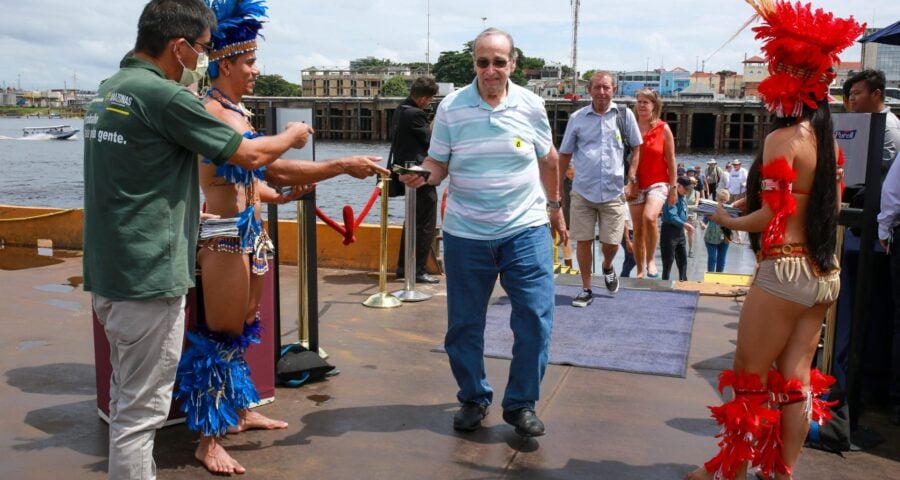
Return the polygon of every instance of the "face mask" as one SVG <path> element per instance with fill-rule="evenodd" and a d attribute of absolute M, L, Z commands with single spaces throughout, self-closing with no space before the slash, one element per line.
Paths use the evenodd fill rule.
<path fill-rule="evenodd" d="M 178 60 L 183 68 L 182 76 L 179 82 L 182 85 L 187 86 L 198 82 L 205 76 L 208 65 L 208 57 L 206 52 L 198 53 L 197 65 L 195 69 L 188 69 L 183 63 L 179 57 Z M 196 50 L 189 46 L 196 54 Z"/>

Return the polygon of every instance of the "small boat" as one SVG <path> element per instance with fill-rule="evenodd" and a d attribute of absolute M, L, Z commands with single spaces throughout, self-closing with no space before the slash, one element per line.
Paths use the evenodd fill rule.
<path fill-rule="evenodd" d="M 67 139 L 73 136 L 80 130 L 76 129 L 72 129 L 70 125 L 57 125 L 59 126 L 36 127 L 29 127 L 23 128 L 23 136 L 26 137 L 42 135 L 47 135 L 54 139 L 61 140 Z"/>

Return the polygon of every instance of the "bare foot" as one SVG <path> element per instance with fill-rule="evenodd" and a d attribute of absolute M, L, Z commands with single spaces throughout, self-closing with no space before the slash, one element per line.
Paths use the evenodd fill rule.
<path fill-rule="evenodd" d="M 687 474 L 684 478 L 684 480 L 710 480 L 713 478 L 713 474 L 707 471 L 704 466 L 700 466 L 695 470 Z"/>
<path fill-rule="evenodd" d="M 288 423 L 278 420 L 271 419 L 249 409 L 246 409 L 240 412 L 240 419 L 239 424 L 235 427 L 228 428 L 228 433 L 239 433 L 247 430 L 258 429 L 264 430 L 283 429 L 288 427 Z"/>
<path fill-rule="evenodd" d="M 229 475 L 233 473 L 242 474 L 246 472 L 245 468 L 240 465 L 237 461 L 230 456 L 218 441 L 216 437 L 201 436 L 200 442 L 195 453 L 195 458 L 201 462 L 209 472 L 217 474 Z"/>

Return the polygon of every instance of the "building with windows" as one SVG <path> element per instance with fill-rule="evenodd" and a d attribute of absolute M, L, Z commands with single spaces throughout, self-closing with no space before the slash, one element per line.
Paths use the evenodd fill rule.
<path fill-rule="evenodd" d="M 769 76 L 767 65 L 767 61 L 763 58 L 759 56 L 753 56 L 743 61 L 743 97 L 758 97 L 758 86 L 765 78 Z"/>
<path fill-rule="evenodd" d="M 745 84 L 743 75 L 739 74 L 730 75 L 720 79 L 720 87 L 722 91 L 718 92 L 728 98 L 740 98 L 744 97 L 744 92 Z"/>
<path fill-rule="evenodd" d="M 661 96 L 666 97 L 676 96 L 682 91 L 688 88 L 690 84 L 691 76 L 690 71 L 676 66 L 673 70 L 660 72 L 659 89 L 658 91 Z"/>
<path fill-rule="evenodd" d="M 882 71 L 885 75 L 887 87 L 900 87 L 900 46 L 894 45 L 889 45 L 870 42 L 862 44 L 862 69 L 873 69 Z M 880 30 L 879 28 L 867 28 L 864 35 L 869 35 Z"/>
<path fill-rule="evenodd" d="M 720 79 L 718 75 L 706 72 L 694 72 L 690 77 L 690 86 L 699 85 L 705 88 L 699 91 L 709 91 L 716 94 L 720 91 Z"/>
<path fill-rule="evenodd" d="M 401 66 L 387 66 L 365 69 L 359 69 L 336 67 L 311 67 L 301 71 L 301 78 L 302 96 L 307 97 L 373 97 L 379 95 L 384 83 L 396 76 L 401 76 L 408 85 L 425 72 L 413 72 L 409 67 Z"/>
<path fill-rule="evenodd" d="M 636 92 L 644 88 L 648 88 L 658 92 L 660 89 L 660 70 L 655 70 L 651 71 L 642 71 L 620 72 L 616 74 L 617 96 L 624 96 L 633 97 Z"/>

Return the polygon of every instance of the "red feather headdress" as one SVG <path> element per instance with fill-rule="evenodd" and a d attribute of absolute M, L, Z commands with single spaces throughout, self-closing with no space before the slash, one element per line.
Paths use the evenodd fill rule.
<path fill-rule="evenodd" d="M 752 29 L 756 34 L 756 38 L 764 41 L 762 50 L 768 61 L 769 76 L 760 83 L 758 90 L 769 110 L 780 116 L 799 116 L 804 105 L 816 109 L 816 102 L 826 98 L 828 87 L 835 76 L 832 66 L 839 61 L 838 54 L 851 45 L 865 31 L 865 24 L 860 25 L 851 17 L 846 19 L 838 18 L 820 8 L 813 11 L 811 4 L 792 3 L 779 0 L 746 0 L 755 10 L 764 23 Z"/>

